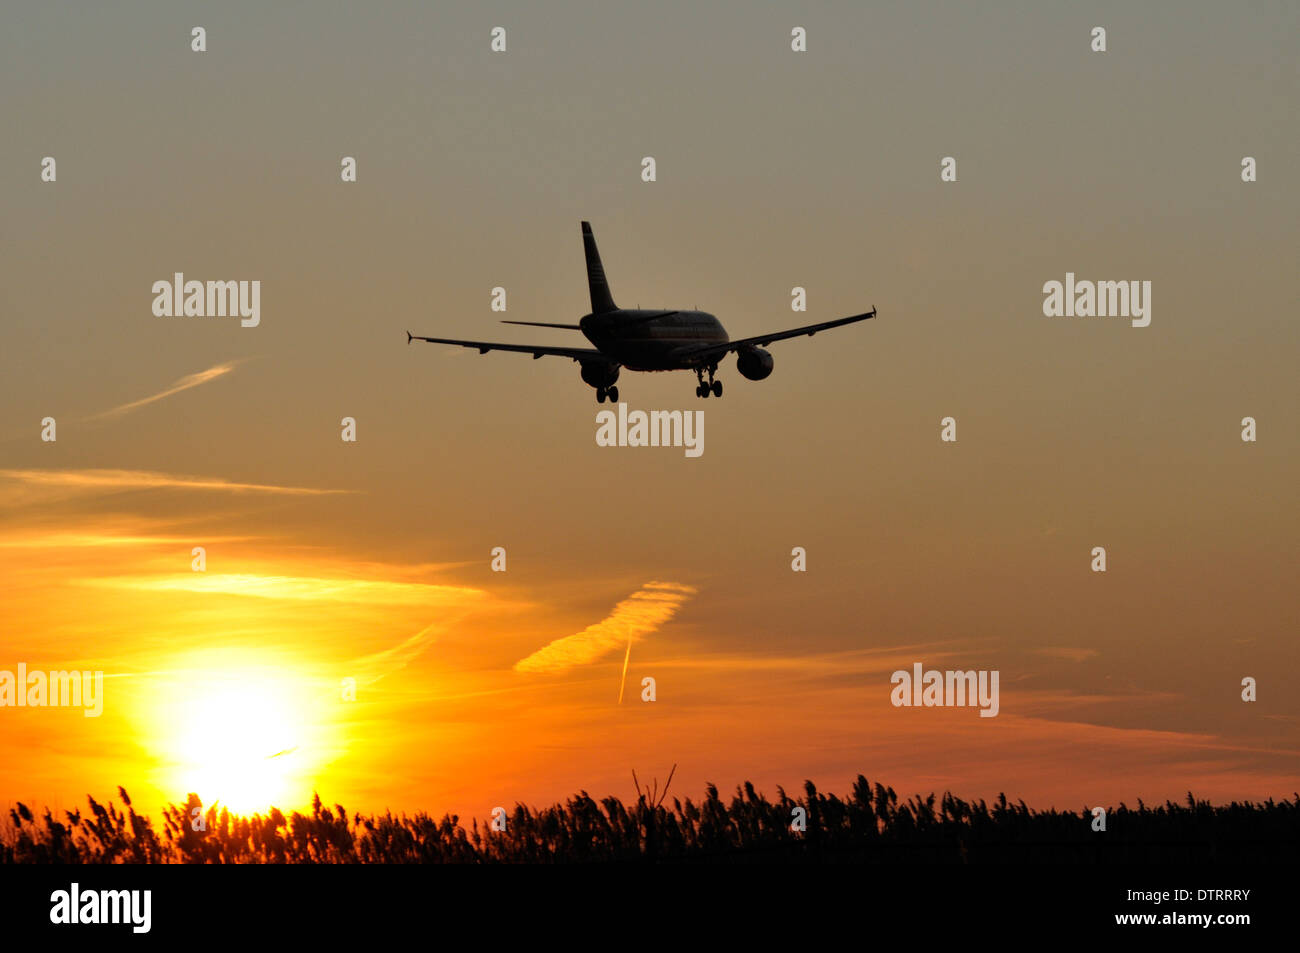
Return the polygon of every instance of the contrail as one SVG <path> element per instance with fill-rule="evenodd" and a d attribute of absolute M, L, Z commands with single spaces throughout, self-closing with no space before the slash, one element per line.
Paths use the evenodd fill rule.
<path fill-rule="evenodd" d="M 625 655 L 622 672 L 622 679 L 620 684 L 619 703 L 621 706 L 623 699 L 625 682 L 632 643 L 631 637 L 629 638 Z"/>
<path fill-rule="evenodd" d="M 651 581 L 617 604 L 608 617 L 578 633 L 555 640 L 515 664 L 516 672 L 553 673 L 563 672 L 575 666 L 592 663 L 614 649 L 620 641 L 631 641 L 653 633 L 673 618 L 677 611 L 697 590 L 692 586 L 671 582 Z"/>
<path fill-rule="evenodd" d="M 138 408 L 230 373 L 240 361 L 230 361 L 181 378 L 168 388 L 154 395 L 130 402 L 90 416 L 84 419 L 92 420 L 121 415 Z"/>

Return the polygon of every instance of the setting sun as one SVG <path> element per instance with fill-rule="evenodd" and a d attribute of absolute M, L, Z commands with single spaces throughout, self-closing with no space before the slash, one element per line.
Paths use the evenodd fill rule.
<path fill-rule="evenodd" d="M 162 756 L 167 766 L 164 786 L 181 794 L 196 792 L 206 808 L 216 803 L 237 812 L 265 811 L 270 805 L 294 805 L 305 801 L 312 784 L 311 774 L 318 766 L 318 726 L 310 721 L 311 697 L 301 679 L 281 670 L 251 667 L 189 672 L 165 694 L 167 700 L 155 716 L 162 738 Z"/>

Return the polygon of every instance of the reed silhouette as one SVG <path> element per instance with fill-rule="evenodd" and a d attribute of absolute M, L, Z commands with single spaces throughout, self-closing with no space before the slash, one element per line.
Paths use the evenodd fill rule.
<path fill-rule="evenodd" d="M 162 830 L 134 810 L 125 789 L 117 788 L 122 807 L 88 798 L 88 811 L 68 811 L 60 821 L 47 808 L 38 818 L 20 802 L 0 829 L 0 863 L 415 863 L 800 862 L 1073 863 L 1293 861 L 1300 841 L 1300 799 L 1215 805 L 1187 794 L 1186 802 L 1107 809 L 1106 832 L 1093 832 L 1091 811 L 1037 811 L 1001 796 L 993 803 L 965 801 L 948 793 L 900 800 L 894 791 L 859 775 L 848 798 L 818 792 L 810 780 L 801 798 L 791 799 L 781 787 L 772 801 L 747 782 L 726 802 L 711 783 L 703 800 L 664 802 L 668 793 L 636 785 L 637 799 L 630 807 L 613 795 L 596 801 L 584 790 L 564 803 L 537 809 L 517 803 L 502 832 L 473 819 L 467 829 L 454 814 L 349 815 L 341 805 L 327 806 L 314 795 L 311 813 L 235 815 L 217 805 L 204 810 L 196 794 L 163 810 Z M 791 830 L 796 807 L 805 810 L 806 831 Z"/>

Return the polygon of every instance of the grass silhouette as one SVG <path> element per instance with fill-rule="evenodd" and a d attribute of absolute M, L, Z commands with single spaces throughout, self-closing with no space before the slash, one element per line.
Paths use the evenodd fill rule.
<path fill-rule="evenodd" d="M 1300 838 L 1300 799 L 1215 805 L 1188 795 L 1185 803 L 1107 809 L 1106 832 L 1093 832 L 1091 811 L 1037 811 L 1001 796 L 992 804 L 964 801 L 948 793 L 900 801 L 895 792 L 860 775 L 847 799 L 820 793 L 809 780 L 801 798 L 791 799 L 781 787 L 772 801 L 746 783 L 726 802 L 711 783 L 702 801 L 672 799 L 637 787 L 638 798 L 629 805 L 612 796 L 597 801 L 584 791 L 552 807 L 533 808 L 517 803 L 502 832 L 474 819 L 467 829 L 455 815 L 349 815 L 341 805 L 325 806 L 316 794 L 311 813 L 235 815 L 214 805 L 204 812 L 196 794 L 163 810 L 161 831 L 146 817 L 136 813 L 124 788 L 117 788 L 122 808 L 88 799 L 88 812 L 70 811 L 59 821 L 47 809 L 37 818 L 20 802 L 0 829 L 0 863 L 258 863 L 262 864 L 411 863 L 767 862 L 926 862 L 951 863 L 1048 862 L 1080 863 L 1293 861 Z M 791 830 L 797 807 L 805 811 L 806 831 Z M 196 807 L 206 829 L 193 830 Z"/>

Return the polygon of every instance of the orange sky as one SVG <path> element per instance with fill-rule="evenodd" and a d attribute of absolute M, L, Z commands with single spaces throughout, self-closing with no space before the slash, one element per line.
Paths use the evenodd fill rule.
<path fill-rule="evenodd" d="M 1217 798 L 1285 795 L 1295 758 L 1291 699 L 1261 663 L 1262 700 L 1242 713 L 1231 673 L 1214 673 L 1220 697 L 1197 698 L 1189 690 L 1206 663 L 1268 656 L 1270 645 L 1241 631 L 1217 640 L 1191 627 L 1182 631 L 1206 659 L 1167 657 L 1156 673 L 1116 661 L 1146 655 L 1117 625 L 1152 626 L 1168 610 L 1115 584 L 1123 575 L 1080 575 L 1051 533 L 1036 538 L 1044 563 L 1033 586 L 1007 585 L 995 568 L 951 588 L 895 574 L 887 590 L 866 573 L 844 617 L 828 604 L 817 548 L 808 575 L 793 574 L 779 551 L 738 590 L 718 573 L 684 568 L 677 580 L 597 574 L 587 583 L 567 583 L 527 561 L 528 545 L 495 575 L 487 562 L 375 563 L 288 533 L 274 538 L 240 530 L 245 520 L 305 505 L 328 517 L 356 504 L 352 494 L 319 495 L 294 487 L 211 489 L 144 473 L 51 469 L 0 473 L 9 528 L 0 541 L 11 656 L 36 668 L 105 670 L 104 715 L 87 719 L 77 710 L 7 708 L 1 788 L 18 800 L 61 803 L 123 783 L 145 805 L 198 792 L 242 808 L 302 804 L 313 789 L 353 807 L 485 811 L 496 805 L 549 800 L 580 789 L 623 793 L 632 769 L 649 776 L 678 763 L 680 791 L 698 793 L 705 781 L 797 785 L 807 776 L 834 788 L 861 771 L 906 791 L 947 788 L 987 797 L 1003 789 L 1034 802 L 1072 807 L 1102 799 L 1177 797 L 1186 787 Z M 999 716 L 983 720 L 974 709 L 895 709 L 888 704 L 889 674 L 916 661 L 938 668 L 998 668 L 1003 676 Z M 738 599 L 763 606 L 770 625 L 746 641 L 718 637 Z M 1023 590 L 1014 623 L 989 625 L 979 584 Z M 1048 622 L 1058 611 L 1034 587 L 1091 610 L 1070 639 Z M 123 511 L 187 507 L 195 516 L 157 519 Z M 625 700 L 617 703 L 624 647 L 633 638 Z M 1212 611 L 1213 594 L 1187 595 L 1186 613 Z M 191 571 L 190 542 L 207 546 L 207 571 Z M 641 678 L 656 678 L 657 701 L 640 701 Z M 912 554 L 913 570 L 951 560 Z M 342 699 L 342 679 L 356 679 L 356 701 Z M 1173 572 L 1197 573 L 1191 559 Z"/>
<path fill-rule="evenodd" d="M 1210 3 L 1197 15 L 1105 7 L 1111 51 L 1090 54 L 1087 21 L 1070 10 L 832 6 L 802 12 L 811 47 L 796 58 L 781 6 L 587 10 L 505 10 L 511 50 L 492 60 L 486 19 L 472 10 L 208 9 L 209 52 L 188 52 L 191 11 L 23 9 L 0 35 L 0 98 L 4 343 L 0 353 L 0 669 L 103 669 L 105 712 L 0 707 L 0 799 L 64 805 L 123 786 L 144 806 L 197 793 L 241 807 L 302 806 L 314 790 L 351 808 L 489 813 L 494 805 L 546 802 L 577 791 L 631 795 L 631 770 L 697 797 L 706 782 L 844 788 L 859 771 L 904 793 L 936 790 L 1075 808 L 1101 801 L 1290 796 L 1300 775 L 1294 488 L 1300 483 L 1295 272 L 1294 5 L 1243 16 Z M 699 307 L 715 313 L 734 337 L 880 308 L 877 320 L 773 345 L 775 374 L 755 384 L 724 363 L 725 398 L 697 403 L 690 374 L 623 375 L 620 395 L 632 408 L 705 410 L 705 453 L 596 446 L 593 396 L 570 361 L 406 345 L 405 333 L 575 345 L 573 331 L 500 326 L 499 319 L 574 322 L 587 308 L 578 221 L 592 220 L 615 298 L 623 305 Z M 891 707 L 889 673 L 912 665 L 1000 671 L 1000 713 Z M 173 275 L 262 281 L 261 323 L 153 316 L 151 284 Z M 1043 317 L 1041 287 L 1065 276 L 1152 281 L 1153 323 Z M 1240 182 L 1241 156 L 1259 158 L 1259 182 Z M 358 157 L 358 182 L 338 181 L 342 155 Z M 41 156 L 58 157 L 57 183 L 39 181 Z M 640 182 L 640 158 L 657 156 L 659 181 Z M 958 157 L 958 181 L 938 181 L 943 155 Z M 940 418 L 958 419 L 958 442 L 939 442 Z M 808 313 L 790 312 L 791 287 L 808 289 Z M 495 286 L 508 289 L 508 314 L 488 309 Z M 1108 573 L 1088 571 L 1097 545 L 1108 548 Z M 808 572 L 790 571 L 792 547 L 808 549 Z M 339 440 L 342 417 L 358 420 L 357 443 Z M 1244 676 L 1259 679 L 1258 702 L 1240 700 Z M 1239 440 L 1245 415 L 1258 420 L 1258 442 Z M 40 440 L 43 417 L 57 418 L 57 442 Z M 507 572 L 490 571 L 495 546 L 507 549 Z M 644 677 L 657 679 L 657 701 L 639 700 Z M 206 547 L 206 571 L 191 571 L 192 547 Z"/>

